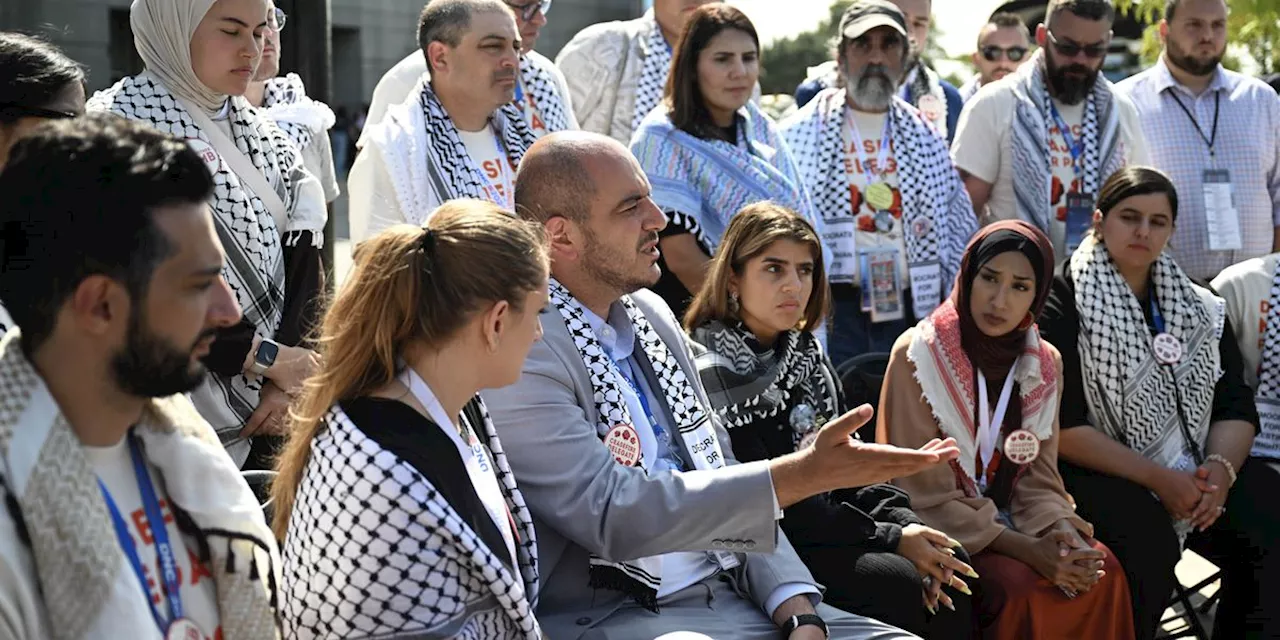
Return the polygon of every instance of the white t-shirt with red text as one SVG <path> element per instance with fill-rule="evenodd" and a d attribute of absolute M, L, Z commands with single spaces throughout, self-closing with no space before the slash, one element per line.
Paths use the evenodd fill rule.
<path fill-rule="evenodd" d="M 506 152 L 502 147 L 498 136 L 490 126 L 476 132 L 470 132 L 459 129 L 458 134 L 475 166 L 479 168 L 483 178 L 488 199 L 509 210 L 514 210 L 514 184 L 515 168 L 511 163 Z"/>

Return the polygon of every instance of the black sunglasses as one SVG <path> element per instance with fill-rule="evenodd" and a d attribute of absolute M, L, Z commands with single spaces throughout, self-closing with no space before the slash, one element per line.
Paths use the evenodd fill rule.
<path fill-rule="evenodd" d="M 1017 46 L 1007 48 L 1003 48 L 993 45 L 989 45 L 981 48 L 980 52 L 984 59 L 990 62 L 995 62 L 1003 56 L 1007 58 L 1010 62 L 1020 62 L 1027 54 L 1029 48 Z"/>
<path fill-rule="evenodd" d="M 1056 51 L 1061 55 L 1067 57 L 1074 57 L 1083 53 L 1086 57 L 1094 59 L 1103 58 L 1107 53 L 1109 46 L 1109 42 L 1105 41 L 1088 45 L 1082 45 L 1071 42 L 1060 42 L 1052 32 L 1053 31 L 1046 30 L 1049 41 Z"/>
<path fill-rule="evenodd" d="M 62 111 L 27 106 L 9 103 L 0 103 L 0 113 L 12 117 L 33 117 L 53 120 L 64 119 L 70 119 L 78 117 L 78 114 Z"/>
<path fill-rule="evenodd" d="M 539 12 L 546 16 L 551 8 L 552 0 L 536 0 L 523 4 L 515 4 L 507 3 L 510 8 L 526 22 L 531 21 L 535 15 Z"/>

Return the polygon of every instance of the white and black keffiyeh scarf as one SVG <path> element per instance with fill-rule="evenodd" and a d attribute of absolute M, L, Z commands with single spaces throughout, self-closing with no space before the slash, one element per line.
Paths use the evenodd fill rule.
<path fill-rule="evenodd" d="M 251 322 L 261 336 L 273 337 L 279 328 L 285 296 L 284 246 L 294 246 L 305 232 L 311 232 L 313 244 L 323 243 L 324 217 L 303 217 L 305 208 L 297 206 L 298 191 L 293 172 L 303 167 L 296 147 L 279 128 L 239 97 L 230 98 L 229 119 L 232 137 L 238 149 L 252 161 L 288 208 L 289 218 L 286 229 L 278 229 L 274 217 L 263 201 L 248 188 L 221 157 L 206 132 L 202 131 L 170 91 L 147 73 L 123 79 L 111 88 L 95 94 L 85 107 L 91 111 L 108 111 L 143 123 L 187 141 L 202 156 L 213 175 L 215 189 L 211 204 L 215 226 L 227 260 L 222 274 L 235 295 L 245 319 Z M 258 405 L 262 380 L 239 375 L 231 377 L 208 375 L 203 386 L 211 393 L 197 395 L 221 398 L 221 406 L 199 406 L 203 415 L 220 429 L 224 440 L 233 439 Z"/>
<path fill-rule="evenodd" d="M 540 640 L 543 635 L 534 614 L 539 586 L 536 536 L 531 517 L 485 407 L 477 397 L 463 410 L 462 419 L 471 430 L 482 434 L 515 529 L 518 575 L 513 572 L 505 547 L 492 550 L 431 482 L 412 463 L 390 452 L 360 430 L 339 406 L 332 408 L 325 418 L 324 430 L 312 443 L 311 456 L 298 490 L 283 554 L 287 585 L 282 612 L 286 638 L 388 637 L 403 634 L 483 640 L 494 639 Z M 337 523 L 341 534 L 327 533 Z"/>
<path fill-rule="evenodd" d="M 967 243 L 978 227 L 969 197 L 952 162 L 946 141 L 938 136 L 915 108 L 895 96 L 889 111 L 891 136 L 903 201 L 903 222 L 908 265 L 940 264 L 942 284 L 953 281 L 958 273 Z M 843 160 L 847 103 L 845 89 L 832 88 L 823 91 L 807 105 L 780 125 L 782 135 L 794 157 L 801 180 L 813 199 L 815 209 L 824 220 L 853 217 L 849 177 Z M 854 238 L 824 238 L 824 244 L 852 243 Z M 918 318 L 926 316 L 933 308 L 914 310 Z"/>
<path fill-rule="evenodd" d="M 146 599 L 140 597 L 137 577 L 124 562 L 109 511 L 89 459 L 45 383 L 20 348 L 21 331 L 15 327 L 0 338 L 0 488 L 17 536 L 30 553 L 51 638 L 61 639 L 156 636 L 155 620 Z M 229 640 L 256 640 L 278 637 L 275 612 L 279 563 L 275 543 L 258 502 L 210 427 L 183 395 L 150 400 L 134 430 L 146 460 L 157 472 L 171 510 L 184 537 L 195 539 L 192 551 L 214 576 L 221 636 Z"/>
<path fill-rule="evenodd" d="M 1053 220 L 1051 182 L 1052 171 L 1048 132 L 1056 124 L 1051 114 L 1044 67 L 1044 53 L 1042 49 L 1018 69 L 1014 93 L 1016 105 L 1011 145 L 1014 173 L 1013 183 L 1018 217 L 1034 224 L 1048 234 Z M 1082 127 L 1084 151 L 1082 192 L 1096 196 L 1105 179 L 1126 164 L 1119 143 L 1119 113 L 1111 83 L 1099 73 L 1095 87 L 1086 99 Z"/>
<path fill-rule="evenodd" d="M 1151 281 L 1167 331 L 1180 341 L 1184 350 L 1181 361 L 1171 366 L 1161 365 L 1155 357 L 1143 307 L 1110 258 L 1105 247 L 1090 234 L 1071 257 L 1069 267 L 1075 286 L 1075 301 L 1079 314 L 1079 349 L 1085 394 L 1093 426 L 1163 467 L 1190 470 L 1197 466 L 1196 452 L 1202 451 L 1207 437 L 1216 384 L 1222 375 L 1219 345 L 1225 326 L 1225 301 L 1193 283 L 1168 253 L 1162 253 L 1152 268 Z M 1184 435 L 1183 420 L 1192 442 Z"/>
<path fill-rule="evenodd" d="M 931 122 L 926 116 L 925 121 L 936 130 L 942 139 L 946 140 L 949 134 L 948 119 L 949 114 L 946 96 L 941 84 L 941 78 L 937 73 L 924 64 L 923 60 L 917 60 L 904 82 L 900 95 L 906 102 L 918 108 L 923 97 L 927 95 L 932 97 L 940 108 L 939 117 Z"/>
<path fill-rule="evenodd" d="M 1252 456 L 1274 459 L 1280 459 L 1280 268 L 1276 268 L 1269 297 L 1269 305 L 1265 320 L 1265 327 L 1255 400 L 1261 423 L 1261 429 L 1254 442 L 1251 452 Z"/>
<path fill-rule="evenodd" d="M 759 421 L 772 419 L 799 402 L 814 407 L 817 416 L 832 418 L 839 414 L 837 383 L 829 374 L 819 341 L 812 333 L 793 329 L 781 334 L 772 348 L 764 348 L 750 333 L 740 326 L 731 327 L 719 321 L 712 321 L 695 330 L 691 337 L 707 350 L 695 359 L 701 380 L 716 413 L 728 428 L 746 427 Z M 794 444 L 800 444 L 802 434 L 794 433 Z"/>
<path fill-rule="evenodd" d="M 308 97 L 303 82 L 297 74 L 291 73 L 283 77 L 267 80 L 262 107 L 266 115 L 274 121 L 283 130 L 299 149 L 306 149 L 316 136 L 323 135 L 336 124 L 336 116 L 328 106 Z"/>
<path fill-rule="evenodd" d="M 546 131 L 550 133 L 572 129 L 565 106 L 570 97 L 560 93 L 560 85 L 555 75 L 554 63 L 534 51 L 522 56 L 522 62 L 520 66 L 522 85 L 532 98 L 538 113 L 546 127 Z"/>
<path fill-rule="evenodd" d="M 416 90 L 417 99 L 391 108 L 384 122 L 366 132 L 378 152 L 382 153 L 401 210 L 409 223 L 419 225 L 440 205 L 450 200 L 464 198 L 492 200 L 486 189 L 486 179 L 460 139 L 457 128 L 426 80 L 420 82 Z M 492 124 L 512 165 L 517 167 L 528 149 L 536 140 L 523 115 L 514 103 L 507 103 L 493 113 Z"/>
<path fill-rule="evenodd" d="M 692 445 L 710 438 L 711 444 L 692 456 L 693 467 L 699 470 L 724 467 L 724 457 L 709 416 L 700 403 L 694 389 L 672 352 L 637 306 L 626 295 L 620 299 L 633 326 L 637 341 L 657 377 L 664 404 L 671 412 L 675 428 L 687 451 L 694 451 Z M 611 429 L 618 425 L 634 425 L 620 388 L 627 383 L 610 356 L 604 351 L 586 318 L 584 308 L 563 285 L 552 279 L 550 286 L 550 299 L 562 317 L 591 379 L 595 399 L 597 435 L 603 440 Z M 591 588 L 619 591 L 633 598 L 637 604 L 657 612 L 656 595 L 662 581 L 662 557 L 650 557 L 616 563 L 591 555 L 589 571 Z M 647 474 L 652 462 L 641 456 L 636 465 Z"/>
<path fill-rule="evenodd" d="M 640 39 L 639 44 L 644 57 L 642 66 L 636 87 L 634 112 L 632 119 L 632 131 L 638 130 L 642 121 L 659 103 L 662 99 L 670 70 L 673 54 L 656 19 L 649 15 L 652 20 L 648 35 Z"/>

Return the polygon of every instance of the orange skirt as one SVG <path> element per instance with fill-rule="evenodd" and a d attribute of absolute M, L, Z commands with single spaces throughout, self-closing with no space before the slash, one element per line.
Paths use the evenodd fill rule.
<path fill-rule="evenodd" d="M 981 593 L 976 605 L 983 638 L 987 640 L 1131 640 L 1135 637 L 1129 588 L 1122 568 L 1111 552 L 1101 542 L 1095 542 L 1093 547 L 1106 553 L 1103 570 L 1107 573 L 1091 590 L 1072 599 L 1065 596 L 1058 587 L 1019 560 L 992 552 L 984 552 L 972 557 L 972 565 L 980 576 Z"/>

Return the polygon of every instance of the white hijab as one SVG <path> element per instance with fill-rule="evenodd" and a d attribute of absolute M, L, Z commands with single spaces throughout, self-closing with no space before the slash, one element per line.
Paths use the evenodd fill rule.
<path fill-rule="evenodd" d="M 173 93 L 196 104 L 210 115 L 218 113 L 226 102 L 227 96 L 214 91 L 201 82 L 194 72 L 191 54 L 191 40 L 198 26 L 216 0 L 133 0 L 130 12 L 130 20 L 136 48 L 148 71 L 155 76 Z"/>

